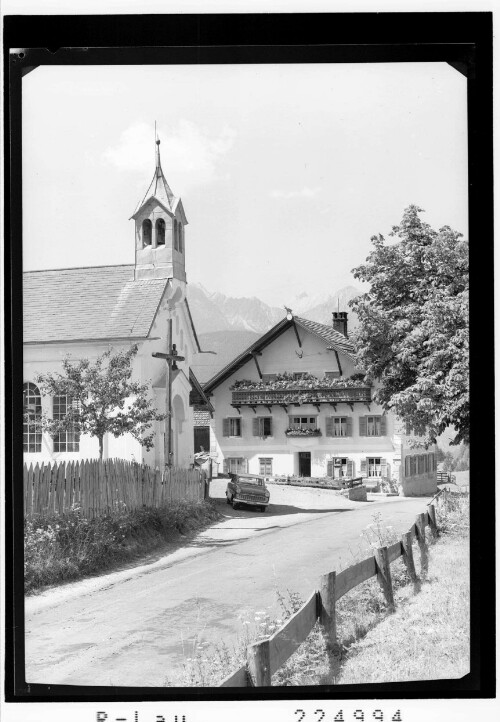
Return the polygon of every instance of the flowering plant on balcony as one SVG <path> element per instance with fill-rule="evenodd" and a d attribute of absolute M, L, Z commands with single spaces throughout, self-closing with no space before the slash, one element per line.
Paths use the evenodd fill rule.
<path fill-rule="evenodd" d="M 320 429 L 288 427 L 285 431 L 285 435 L 292 437 L 311 437 L 320 436 L 322 433 Z"/>
<path fill-rule="evenodd" d="M 370 385 L 363 380 L 363 374 L 357 373 L 348 378 L 332 378 L 325 376 L 321 379 L 319 379 L 311 373 L 304 373 L 301 378 L 296 378 L 289 371 L 281 374 L 277 374 L 274 380 L 268 381 L 256 381 L 245 379 L 235 381 L 229 390 L 288 390 L 312 390 L 336 388 L 357 388 Z"/>

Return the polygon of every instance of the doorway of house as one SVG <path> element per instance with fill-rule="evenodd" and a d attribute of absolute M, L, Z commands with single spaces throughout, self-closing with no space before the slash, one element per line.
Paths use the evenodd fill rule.
<path fill-rule="evenodd" d="M 298 452 L 299 456 L 299 476 L 306 477 L 311 477 L 311 452 Z"/>

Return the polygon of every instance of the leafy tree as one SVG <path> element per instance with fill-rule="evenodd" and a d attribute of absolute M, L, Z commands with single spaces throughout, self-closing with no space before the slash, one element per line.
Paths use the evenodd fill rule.
<path fill-rule="evenodd" d="M 128 432 L 148 449 L 153 447 L 154 431 L 148 432 L 153 422 L 163 420 L 165 415 L 159 414 L 153 406 L 149 393 L 150 389 L 149 385 L 132 381 L 132 362 L 139 348 L 135 345 L 126 351 L 120 351 L 113 354 L 111 349 L 105 352 L 93 362 L 83 358 L 73 363 L 68 356 L 62 362 L 64 374 L 55 373 L 39 374 L 35 379 L 42 393 L 52 396 L 67 396 L 70 401 L 66 415 L 60 419 L 54 419 L 44 415 L 40 421 L 41 428 L 52 435 L 66 431 L 72 431 L 98 438 L 100 459 L 103 455 L 103 441 L 105 433 L 111 433 L 117 438 Z"/>
<path fill-rule="evenodd" d="M 358 351 L 358 360 L 369 380 L 377 380 L 381 385 L 375 393 L 375 399 L 386 409 L 390 409 L 416 429 L 426 429 L 425 444 L 434 443 L 438 435 L 451 425 L 456 429 L 454 444 L 469 440 L 468 244 L 459 233 L 446 226 L 436 232 L 418 216 L 423 210 L 413 205 L 405 210 L 401 223 L 389 234 L 396 240 L 387 243 L 381 234 L 372 238 L 374 248 L 365 262 L 353 271 L 355 277 L 370 284 L 369 291 L 352 300 L 350 304 L 357 314 L 360 324 L 354 338 Z"/>

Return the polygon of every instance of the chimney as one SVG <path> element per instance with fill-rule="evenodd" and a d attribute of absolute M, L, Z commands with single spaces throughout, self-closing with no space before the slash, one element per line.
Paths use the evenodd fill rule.
<path fill-rule="evenodd" d="M 332 320 L 333 329 L 337 331 L 346 337 L 347 337 L 347 312 L 333 312 L 333 322 Z"/>

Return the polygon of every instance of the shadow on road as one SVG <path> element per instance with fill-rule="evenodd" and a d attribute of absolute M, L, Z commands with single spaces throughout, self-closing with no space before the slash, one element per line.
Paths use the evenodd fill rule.
<path fill-rule="evenodd" d="M 303 508 L 295 506 L 271 504 L 267 507 L 265 512 L 256 511 L 250 507 L 241 507 L 234 509 L 222 500 L 211 500 L 219 503 L 224 506 L 224 515 L 228 517 L 241 518 L 253 518 L 257 517 L 261 518 L 265 516 L 278 516 L 302 513 L 303 514 L 320 514 L 338 512 L 352 511 L 351 508 L 326 507 L 317 509 L 313 508 Z"/>

